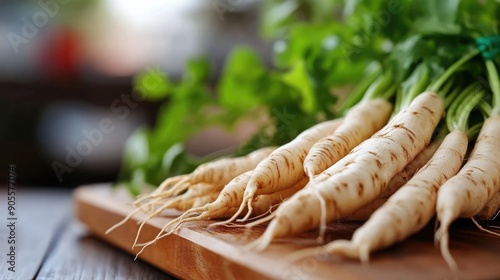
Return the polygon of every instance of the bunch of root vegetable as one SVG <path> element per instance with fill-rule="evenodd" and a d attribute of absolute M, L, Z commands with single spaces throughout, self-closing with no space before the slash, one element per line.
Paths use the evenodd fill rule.
<path fill-rule="evenodd" d="M 336 220 L 360 220 L 366 222 L 356 230 L 351 240 L 336 240 L 323 246 L 322 251 L 368 262 L 370 253 L 401 241 L 425 227 L 436 214 L 439 226 L 434 237 L 440 244 L 443 257 L 453 270 L 458 269 L 448 250 L 448 230 L 451 223 L 458 218 L 471 218 L 475 221 L 491 219 L 500 209 L 500 84 L 496 66 L 492 60 L 484 60 L 474 50 L 447 67 L 446 71 L 433 76 L 431 66 L 421 59 L 401 83 L 395 81 L 392 72 L 379 70 L 370 75 L 371 85 L 363 90 L 361 100 L 347 110 L 343 117 L 322 122 L 304 131 L 289 143 L 280 147 L 259 149 L 244 157 L 221 159 L 199 166 L 193 173 L 167 179 L 152 193 L 139 197 L 134 204 L 138 208 L 115 228 L 138 212 L 145 212 L 148 216 L 142 223 L 138 233 L 146 221 L 162 214 L 165 209 L 174 208 L 185 212 L 164 226 L 155 239 L 143 244 L 133 244 L 144 248 L 174 231 L 186 222 L 217 219 L 211 226 L 222 226 L 235 222 L 243 223 L 247 226 L 269 223 L 263 235 L 249 244 L 252 249 L 263 250 L 275 239 L 288 237 L 313 228 L 319 228 L 319 241 L 323 238 L 327 223 Z M 493 93 L 492 98 L 487 98 L 487 89 L 475 82 L 463 84 L 463 75 L 470 75 L 464 69 L 472 61 L 483 66 Z M 296 252 L 291 258 L 298 259 L 317 253 L 317 247 Z M 492 230 L 483 229 L 493 234 L 500 235 Z"/>

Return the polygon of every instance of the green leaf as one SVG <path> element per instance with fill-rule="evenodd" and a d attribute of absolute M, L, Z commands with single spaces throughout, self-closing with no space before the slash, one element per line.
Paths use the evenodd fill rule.
<path fill-rule="evenodd" d="M 218 90 L 219 103 L 222 107 L 240 110 L 246 110 L 260 104 L 263 96 L 267 94 L 262 87 L 262 82 L 266 79 L 267 71 L 263 65 L 258 55 L 250 49 L 245 47 L 238 47 L 233 50 L 227 60 L 219 83 Z"/>
<path fill-rule="evenodd" d="M 133 81 L 134 89 L 140 91 L 144 95 L 146 99 L 154 101 L 164 99 L 169 95 L 172 85 L 168 78 L 164 72 L 158 69 L 149 68 L 144 72 L 136 76 Z"/>
<path fill-rule="evenodd" d="M 296 61 L 293 66 L 291 70 L 287 73 L 283 75 L 283 81 L 287 84 L 296 89 L 300 94 L 302 98 L 301 105 L 302 109 L 307 113 L 311 113 L 315 110 L 316 106 L 316 99 L 315 95 L 313 82 L 310 77 L 307 71 L 306 66 L 304 61 Z"/>
<path fill-rule="evenodd" d="M 418 1 L 414 1 L 414 7 L 416 10 L 420 10 L 421 14 L 414 22 L 413 27 L 419 32 L 423 34 L 458 34 L 461 30 L 460 26 L 457 22 L 460 0 L 420 0 Z"/>
<path fill-rule="evenodd" d="M 192 59 L 187 62 L 186 69 L 186 74 L 184 75 L 184 79 L 190 83 L 195 84 L 202 84 L 206 82 L 209 77 L 210 71 L 210 64 L 208 59 L 206 58 L 201 58 L 197 59 Z"/>

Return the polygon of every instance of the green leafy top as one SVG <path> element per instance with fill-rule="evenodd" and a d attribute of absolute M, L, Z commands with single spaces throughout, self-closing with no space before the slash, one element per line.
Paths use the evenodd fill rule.
<path fill-rule="evenodd" d="M 135 79 L 136 86 L 152 101 L 166 100 L 160 110 L 155 127 L 140 129 L 128 140 L 120 179 L 136 188 L 142 184 L 156 185 L 169 176 L 189 172 L 200 163 L 216 157 L 196 158 L 187 153 L 182 143 L 204 128 L 215 125 L 232 129 L 240 119 L 266 115 L 268 120 L 250 140 L 232 154 L 241 155 L 263 146 L 285 144 L 305 129 L 322 120 L 334 118 L 347 110 L 362 98 L 377 96 L 391 98 L 397 87 L 396 108 L 403 107 L 425 88 L 446 92 L 448 105 L 452 104 L 456 93 L 476 81 L 477 77 L 487 73 L 477 52 L 476 38 L 498 34 L 500 13 L 498 1 L 422 0 L 344 0 L 270 0 L 262 2 L 262 31 L 265 36 L 274 40 L 274 66 L 270 68 L 263 64 L 259 56 L 251 49 L 241 46 L 234 49 L 227 58 L 220 78 L 214 88 L 210 78 L 210 65 L 205 58 L 190 61 L 181 80 L 173 81 L 158 72 L 144 73 Z M 495 91 L 494 108 L 500 107 L 500 90 L 495 65 L 499 58 L 487 62 L 490 82 Z M 340 107 L 337 102 L 340 95 L 335 88 L 348 84 L 357 84 L 356 88 Z M 156 79 L 154 86 L 139 86 Z M 493 99 L 486 94 L 485 100 Z"/>

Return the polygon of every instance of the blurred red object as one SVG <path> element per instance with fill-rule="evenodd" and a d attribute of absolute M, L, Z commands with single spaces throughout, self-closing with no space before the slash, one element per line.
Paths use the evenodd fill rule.
<path fill-rule="evenodd" d="M 41 60 L 43 71 L 48 78 L 57 79 L 70 79 L 75 78 L 78 74 L 78 67 L 79 55 L 78 51 L 79 41 L 78 34 L 70 29 L 59 29 L 48 42 L 41 54 Z"/>

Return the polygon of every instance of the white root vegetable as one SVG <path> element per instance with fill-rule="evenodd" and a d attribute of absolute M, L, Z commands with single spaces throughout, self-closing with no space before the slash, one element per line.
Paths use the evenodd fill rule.
<path fill-rule="evenodd" d="M 258 163 L 271 154 L 275 149 L 275 147 L 265 147 L 250 153 L 245 156 L 234 158 L 223 158 L 200 165 L 190 174 L 176 176 L 171 178 L 168 178 L 156 189 L 150 194 L 139 198 L 134 204 L 139 205 L 145 200 L 160 197 L 169 197 L 178 195 L 193 185 L 200 183 L 204 183 L 215 184 L 223 186 L 230 182 L 232 179 L 245 172 L 254 169 Z"/>
<path fill-rule="evenodd" d="M 155 243 L 156 241 L 173 232 L 181 225 L 188 222 L 227 217 L 233 215 L 237 210 L 243 198 L 243 195 L 246 184 L 250 178 L 252 170 L 237 177 L 227 185 L 216 200 L 206 205 L 191 209 L 187 211 L 182 215 L 166 224 L 163 228 L 153 240 L 143 244 L 136 244 L 133 246 L 144 246 L 138 254 L 143 251 L 145 247 Z M 293 186 L 289 188 L 273 194 L 259 196 L 253 201 L 254 215 L 264 215 L 270 212 L 270 209 L 288 198 L 304 187 L 308 181 L 307 176 Z"/>
<path fill-rule="evenodd" d="M 500 139 L 500 116 L 493 115 L 487 119 L 484 123 L 474 147 L 467 162 L 457 175 L 446 182 L 440 189 L 438 193 L 437 208 L 437 216 L 440 226 L 435 235 L 436 242 L 440 242 L 441 253 L 449 266 L 453 271 L 457 271 L 457 266 L 450 253 L 448 248 L 449 236 L 449 227 L 454 220 L 458 218 L 471 218 L 478 214 L 493 197 L 498 190 L 498 186 L 500 186 L 500 150 L 498 144 L 498 139 Z"/>
<path fill-rule="evenodd" d="M 142 246 L 136 257 L 148 246 L 155 243 L 158 240 L 164 236 L 169 234 L 175 230 L 179 226 L 187 221 L 202 220 L 210 217 L 210 215 L 219 216 L 223 215 L 233 207 L 230 206 L 236 207 L 242 199 L 243 191 L 254 170 L 250 170 L 236 177 L 227 184 L 220 193 L 216 200 L 201 207 L 193 208 L 189 209 L 180 216 L 166 224 L 159 232 L 156 237 L 152 240 L 143 244 L 137 244 L 139 233 L 136 237 L 133 247 Z M 173 229 L 166 233 L 165 232 L 173 225 Z"/>
<path fill-rule="evenodd" d="M 239 210 L 234 216 L 238 216 L 248 207 L 247 215 L 252 214 L 252 202 L 255 197 L 259 195 L 274 193 L 288 188 L 294 185 L 304 178 L 303 162 L 311 147 L 319 140 L 335 131 L 344 119 L 336 119 L 334 120 L 326 121 L 318 124 L 306 130 L 300 134 L 292 141 L 280 147 L 273 152 L 264 160 L 257 165 L 245 190 L 244 197 Z"/>
<path fill-rule="evenodd" d="M 410 180 L 418 170 L 420 170 L 431 158 L 439 147 L 443 140 L 442 138 L 438 138 L 427 146 L 424 150 L 417 155 L 414 160 L 409 163 L 405 168 L 390 180 L 384 192 L 371 202 L 342 220 L 353 221 L 367 221 L 371 215 L 390 198 L 393 194 Z"/>
<path fill-rule="evenodd" d="M 467 150 L 468 139 L 464 132 L 457 130 L 448 134 L 432 158 L 413 177 L 381 206 L 370 218 L 365 224 L 355 231 L 351 241 L 345 240 L 336 240 L 322 247 L 328 253 L 338 254 L 346 257 L 359 259 L 363 262 L 368 262 L 370 252 L 391 246 L 423 228 L 431 219 L 434 215 L 438 188 L 448 179 L 456 174 L 460 169 Z M 318 250 L 313 248 L 304 250 L 296 255 L 301 258 L 309 256 Z"/>
<path fill-rule="evenodd" d="M 348 216 L 373 200 L 383 192 L 388 182 L 410 162 L 422 150 L 429 144 L 432 134 L 444 112 L 443 100 L 435 93 L 423 93 L 416 97 L 409 107 L 396 115 L 388 125 L 371 137 L 356 147 L 353 151 L 323 173 L 329 173 L 330 168 L 338 171 L 327 179 L 319 183 L 315 180 L 310 182 L 308 186 L 280 205 L 275 212 L 275 217 L 271 222 L 263 235 L 253 243 L 257 249 L 264 249 L 273 239 L 292 235 L 320 225 L 320 238 L 326 227 L 326 222 Z"/>
<path fill-rule="evenodd" d="M 331 166 L 351 151 L 356 146 L 364 140 L 370 137 L 384 126 L 389 119 L 392 111 L 392 104 L 384 99 L 373 99 L 358 103 L 347 113 L 342 124 L 330 135 L 316 142 L 312 147 L 304 161 L 304 170 L 311 180 L 317 175 Z"/>

